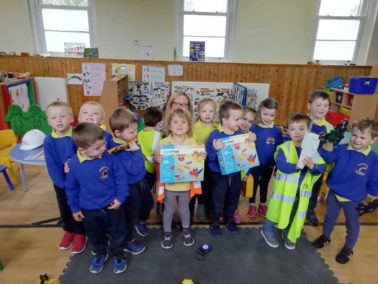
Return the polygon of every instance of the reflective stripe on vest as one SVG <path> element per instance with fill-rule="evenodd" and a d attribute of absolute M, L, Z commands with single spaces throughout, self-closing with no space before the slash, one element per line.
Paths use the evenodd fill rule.
<path fill-rule="evenodd" d="M 278 170 L 274 181 L 273 188 L 274 191 L 268 207 L 267 218 L 268 219 L 276 223 L 279 229 L 285 229 L 289 224 L 290 217 L 297 191 L 299 190 L 299 201 L 297 211 L 291 224 L 288 235 L 289 240 L 295 243 L 301 233 L 304 223 L 313 185 L 320 176 L 321 175 L 312 175 L 308 170 L 299 188 L 298 190 L 298 185 L 300 175 L 299 171 L 291 174 L 287 174 Z M 297 164 L 299 158 L 293 142 L 289 141 L 278 146 L 275 155 L 275 159 L 279 150 L 282 150 L 288 163 Z M 314 157 L 315 163 L 324 163 L 317 153 Z"/>

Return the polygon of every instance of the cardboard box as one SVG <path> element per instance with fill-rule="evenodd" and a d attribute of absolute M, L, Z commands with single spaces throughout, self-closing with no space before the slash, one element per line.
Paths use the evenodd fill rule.
<path fill-rule="evenodd" d="M 244 170 L 247 171 L 251 168 L 259 165 L 259 162 L 256 150 L 255 143 L 246 142 L 247 137 L 248 139 L 248 134 L 242 134 L 233 136 L 218 139 L 224 142 L 226 146 L 217 152 L 218 159 L 222 175 L 230 174 Z"/>
<path fill-rule="evenodd" d="M 187 182 L 196 181 L 202 181 L 204 177 L 204 163 L 206 156 L 206 151 L 204 145 L 161 145 L 160 152 L 162 157 L 162 161 L 160 165 L 160 181 L 163 183 Z"/>

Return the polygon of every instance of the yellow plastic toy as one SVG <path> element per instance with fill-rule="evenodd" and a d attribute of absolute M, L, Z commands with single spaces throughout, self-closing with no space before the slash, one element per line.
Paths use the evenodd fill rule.
<path fill-rule="evenodd" d="M 5 165 L 8 169 L 10 178 L 13 184 L 18 184 L 18 182 L 13 165 L 13 161 L 10 156 L 10 152 L 13 147 L 17 144 L 17 139 L 13 130 L 11 129 L 7 129 L 3 130 L 0 130 L 0 163 Z"/>

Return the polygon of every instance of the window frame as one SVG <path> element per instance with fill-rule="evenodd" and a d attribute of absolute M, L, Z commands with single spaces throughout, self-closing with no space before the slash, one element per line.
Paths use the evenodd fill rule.
<path fill-rule="evenodd" d="M 96 40 L 94 36 L 95 23 L 94 0 L 88 0 L 88 6 L 79 6 L 57 5 L 49 5 L 41 4 L 40 0 L 28 0 L 29 11 L 31 18 L 33 33 L 34 42 L 36 53 L 43 54 L 47 54 L 57 56 L 64 56 L 64 52 L 48 52 L 46 43 L 45 32 L 43 24 L 43 20 L 42 9 L 48 8 L 55 9 L 75 10 L 88 11 L 88 22 L 90 47 L 96 46 L 95 45 Z"/>
<path fill-rule="evenodd" d="M 225 38 L 224 57 L 212 57 L 206 56 L 206 50 L 205 53 L 205 62 L 227 62 L 231 61 L 233 56 L 232 52 L 234 45 L 234 40 L 236 21 L 237 16 L 238 0 L 227 0 L 227 13 L 199 12 L 192 11 L 188 12 L 184 11 L 184 0 L 180 0 L 178 7 L 178 31 L 177 40 L 176 44 L 177 48 L 178 59 L 182 61 L 189 61 L 189 56 L 183 56 L 184 24 L 184 15 L 211 15 L 209 16 L 219 15 L 226 16 L 226 27 Z"/>
<path fill-rule="evenodd" d="M 321 1 L 327 1 L 325 0 L 317 0 L 316 23 L 316 27 L 314 35 L 312 54 L 312 60 L 314 61 L 319 59 L 314 58 L 315 53 L 315 49 L 317 41 L 317 35 L 318 33 L 320 20 L 359 20 L 360 22 L 356 40 L 355 39 L 356 44 L 353 52 L 353 56 L 351 60 L 319 60 L 319 62 L 323 64 L 336 65 L 344 65 L 355 64 L 358 60 L 359 55 L 361 51 L 361 44 L 362 46 L 361 38 L 362 38 L 366 28 L 366 22 L 371 15 L 369 12 L 369 8 L 371 5 L 370 0 L 364 0 L 361 9 L 361 16 L 323 16 L 319 15 L 321 3 Z"/>

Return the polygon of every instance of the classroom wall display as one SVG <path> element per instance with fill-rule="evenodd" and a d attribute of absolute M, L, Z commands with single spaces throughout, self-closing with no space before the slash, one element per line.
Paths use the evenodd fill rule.
<path fill-rule="evenodd" d="M 242 83 L 220 82 L 200 82 L 178 81 L 172 81 L 172 94 L 183 93 L 187 94 L 191 99 L 193 106 L 195 117 L 197 114 L 198 103 L 205 98 L 212 98 L 217 103 L 218 107 L 226 100 L 231 100 L 248 107 L 256 108 L 259 103 L 269 95 L 269 84 L 259 83 Z"/>
<path fill-rule="evenodd" d="M 112 76 L 119 77 L 120 77 L 123 75 L 127 75 L 128 77 L 128 81 L 135 81 L 135 68 L 136 68 L 134 64 L 128 64 L 116 63 L 112 63 Z"/>
<path fill-rule="evenodd" d="M 151 66 L 143 65 L 142 68 L 142 81 L 145 82 L 165 82 L 165 67 L 159 66 Z"/>
<path fill-rule="evenodd" d="M 101 96 L 104 82 L 106 79 L 106 68 L 105 64 L 99 63 L 82 63 L 83 82 L 83 86 L 84 96 Z"/>
<path fill-rule="evenodd" d="M 129 83 L 129 93 L 127 99 L 131 105 L 133 109 L 140 110 L 144 110 L 149 107 L 157 107 L 162 109 L 166 102 L 168 96 L 170 92 L 170 84 L 167 82 L 140 82 L 134 81 Z"/>
<path fill-rule="evenodd" d="M 45 110 L 47 106 L 51 103 L 55 101 L 69 102 L 68 97 L 69 97 L 68 93 L 67 80 L 66 78 L 54 77 L 34 77 L 37 99 L 38 103 L 42 110 Z"/>

